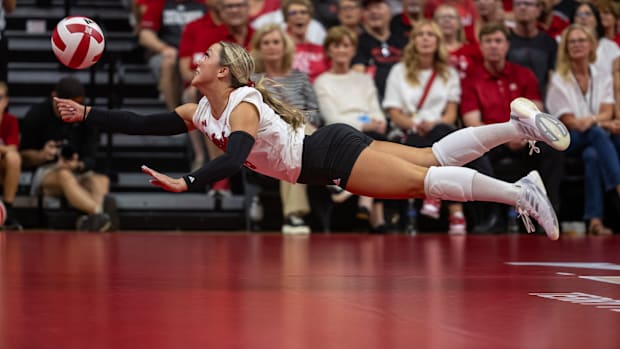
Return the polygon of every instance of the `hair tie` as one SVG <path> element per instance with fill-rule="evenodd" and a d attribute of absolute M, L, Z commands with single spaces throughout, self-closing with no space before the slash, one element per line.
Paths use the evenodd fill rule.
<path fill-rule="evenodd" d="M 254 81 L 253 81 L 250 79 L 248 79 L 248 83 L 247 81 L 246 86 L 251 87 L 255 87 L 255 85 Z"/>

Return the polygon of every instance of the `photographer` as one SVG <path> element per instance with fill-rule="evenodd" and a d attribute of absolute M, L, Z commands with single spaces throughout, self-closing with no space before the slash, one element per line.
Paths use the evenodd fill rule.
<path fill-rule="evenodd" d="M 21 154 L 25 168 L 36 168 L 31 190 L 32 194 L 66 198 L 70 205 L 87 214 L 78 218 L 76 225 L 77 230 L 103 232 L 115 227 L 117 221 L 113 197 L 107 196 L 109 189 L 109 177 L 93 172 L 99 137 L 96 129 L 80 124 L 66 124 L 61 121 L 52 97 L 68 98 L 83 103 L 85 95 L 84 88 L 76 78 L 66 77 L 59 81 L 52 92 L 51 97 L 40 103 L 33 105 L 26 115 L 22 125 Z"/>

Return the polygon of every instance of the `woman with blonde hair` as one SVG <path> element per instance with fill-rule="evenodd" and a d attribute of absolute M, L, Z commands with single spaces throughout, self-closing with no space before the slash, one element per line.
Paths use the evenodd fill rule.
<path fill-rule="evenodd" d="M 256 31 L 251 42 L 251 54 L 255 63 L 255 74 L 252 80 L 259 81 L 264 77 L 268 78 L 271 83 L 266 86 L 273 95 L 305 113 L 305 121 L 314 127 L 307 127 L 305 131 L 310 131 L 321 124 L 321 117 L 318 111 L 318 102 L 312 86 L 306 74 L 292 67 L 295 50 L 295 45 L 279 24 L 266 24 Z M 294 184 L 284 181 L 280 181 L 280 193 L 282 204 L 284 222 L 282 226 L 282 232 L 286 234 L 305 233 L 310 233 L 310 229 L 303 217 L 310 213 L 310 206 L 307 194 L 307 188 L 305 184 Z"/>
<path fill-rule="evenodd" d="M 409 43 L 405 48 L 402 60 L 392 68 L 388 76 L 383 106 L 387 111 L 394 126 L 403 133 L 401 140 L 406 145 L 426 148 L 456 129 L 455 125 L 461 93 L 459 75 L 448 63 L 448 54 L 444 44 L 443 34 L 436 23 L 430 19 L 418 22 L 411 33 Z M 450 203 L 449 208 L 449 232 L 463 234 L 466 230 L 466 224 L 461 203 Z M 427 197 L 420 212 L 437 220 L 440 216 L 441 201 Z"/>
<path fill-rule="evenodd" d="M 511 102 L 511 119 L 507 122 L 458 130 L 427 148 L 409 147 L 394 143 L 374 140 L 348 125 L 335 124 L 322 127 L 311 135 L 305 135 L 302 112 L 272 96 L 260 80 L 256 85 L 250 78 L 254 68 L 254 62 L 244 47 L 220 41 L 209 48 L 198 66 L 192 84 L 204 95 L 198 104 L 189 103 L 179 106 L 172 112 L 150 115 L 139 115 L 129 111 L 92 108 L 67 99 L 55 98 L 59 114 L 64 122 L 83 122 L 107 131 L 135 134 L 171 135 L 185 133 L 196 128 L 209 135 L 226 153 L 199 169 L 175 179 L 144 165 L 141 170 L 149 175 L 152 184 L 168 191 L 179 192 L 204 188 L 209 182 L 235 174 L 244 166 L 259 173 L 289 182 L 316 185 L 336 184 L 355 194 L 384 198 L 399 199 L 425 197 L 456 201 L 481 200 L 515 205 L 530 233 L 535 230 L 530 216 L 537 220 L 551 240 L 559 239 L 559 226 L 555 212 L 539 183 L 539 176 L 534 172 L 513 183 L 501 181 L 460 166 L 480 157 L 491 148 L 509 141 L 525 138 L 546 143 L 558 150 L 565 150 L 571 142 L 566 128 L 553 117 L 539 111 L 533 102 L 520 98 Z"/>
<path fill-rule="evenodd" d="M 592 32 L 584 26 L 573 24 L 564 31 L 559 45 L 556 72 L 552 75 L 547 98 L 547 109 L 567 126 L 571 136 L 571 143 L 567 151 L 568 155 L 579 156 L 584 160 L 584 182 L 585 188 L 584 211 L 584 219 L 589 221 L 589 233 L 598 235 L 611 233 L 611 230 L 604 226 L 602 221 L 604 199 L 601 182 L 601 178 L 606 179 L 605 189 L 615 189 L 620 196 L 620 163 L 617 152 L 605 130 L 599 126 L 612 118 L 614 102 L 611 76 L 597 69 L 595 65 L 597 41 Z"/>
<path fill-rule="evenodd" d="M 459 15 L 458 10 L 452 5 L 443 4 L 438 7 L 435 12 L 433 18 L 438 25 L 444 37 L 444 43 L 449 55 L 449 64 L 458 71 L 461 79 L 465 77 L 467 70 L 471 68 L 474 64 L 482 64 L 482 54 L 478 45 L 466 42 L 465 33 Z"/>

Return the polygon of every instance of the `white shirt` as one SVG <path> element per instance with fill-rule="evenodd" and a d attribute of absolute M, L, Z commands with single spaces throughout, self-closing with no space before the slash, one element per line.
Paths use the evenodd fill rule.
<path fill-rule="evenodd" d="M 604 37 L 599 40 L 596 52 L 596 60 L 593 64 L 601 74 L 612 75 L 612 70 L 613 60 L 620 56 L 620 49 L 617 44 L 613 41 Z"/>
<path fill-rule="evenodd" d="M 569 75 L 568 79 L 565 79 L 556 72 L 552 73 L 546 100 L 547 108 L 550 113 L 558 118 L 565 114 L 574 114 L 576 118 L 582 118 L 598 114 L 601 104 L 614 104 L 612 77 L 608 74 L 601 74 L 594 65 L 590 65 L 591 77 L 591 83 L 586 94 L 582 94 L 581 90 L 573 74 Z"/>
<path fill-rule="evenodd" d="M 400 62 L 393 66 L 387 78 L 385 96 L 382 104 L 384 109 L 391 108 L 400 108 L 405 114 L 416 113 L 416 120 L 419 122 L 423 120 L 433 122 L 441 120 L 444 111 L 449 101 L 459 103 L 461 92 L 459 75 L 455 69 L 451 67 L 448 69 L 449 77 L 446 82 L 438 73 L 436 76 L 425 100 L 420 110 L 417 110 L 418 103 L 422 96 L 427 83 L 431 77 L 432 69 L 420 70 L 418 77 L 420 82 L 417 86 L 413 86 L 406 78 L 406 69 L 404 63 Z"/>
<path fill-rule="evenodd" d="M 379 104 L 377 91 L 373 79 L 367 74 L 350 70 L 347 74 L 335 74 L 326 72 L 318 76 L 314 83 L 314 87 L 322 116 L 327 124 L 344 123 L 361 130 L 363 125 L 364 121 L 361 117 L 365 116 L 370 119 L 381 120 L 385 120 L 385 116 L 382 111 Z"/>
<path fill-rule="evenodd" d="M 287 25 L 284 20 L 284 17 L 281 10 L 279 9 L 274 11 L 266 13 L 262 15 L 257 18 L 250 24 L 253 29 L 257 30 L 261 27 L 267 24 L 276 23 L 281 24 L 282 28 L 286 30 Z M 308 25 L 305 37 L 307 41 L 322 46 L 326 36 L 326 31 L 322 24 L 315 19 L 311 19 L 310 23 Z"/>
<path fill-rule="evenodd" d="M 230 95 L 226 108 L 218 118 L 213 116 L 211 107 L 206 97 L 202 98 L 193 117 L 193 122 L 196 127 L 210 138 L 220 149 L 225 150 L 231 130 L 230 121 L 230 114 L 240 102 L 248 102 L 254 105 L 259 113 L 259 127 L 254 145 L 246 161 L 245 166 L 259 173 L 275 178 L 293 183 L 297 181 L 301 170 L 304 133 L 304 127 L 301 126 L 295 130 L 278 115 L 263 101 L 262 96 L 256 89 L 249 87 L 241 87 L 234 90 Z"/>

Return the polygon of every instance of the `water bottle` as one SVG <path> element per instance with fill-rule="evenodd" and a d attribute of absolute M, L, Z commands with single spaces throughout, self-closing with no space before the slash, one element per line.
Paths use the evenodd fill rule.
<path fill-rule="evenodd" d="M 263 208 L 260 199 L 258 195 L 254 195 L 252 199 L 250 206 L 249 213 L 250 219 L 254 222 L 261 222 L 263 218 Z"/>
<path fill-rule="evenodd" d="M 417 210 L 415 206 L 415 199 L 408 199 L 407 208 L 407 222 L 405 230 L 405 233 L 409 235 L 413 235 L 417 234 Z"/>
<path fill-rule="evenodd" d="M 508 213 L 508 218 L 507 231 L 510 233 L 519 233 L 520 229 L 518 221 L 518 212 L 514 209 L 516 208 L 510 207 Z"/>

